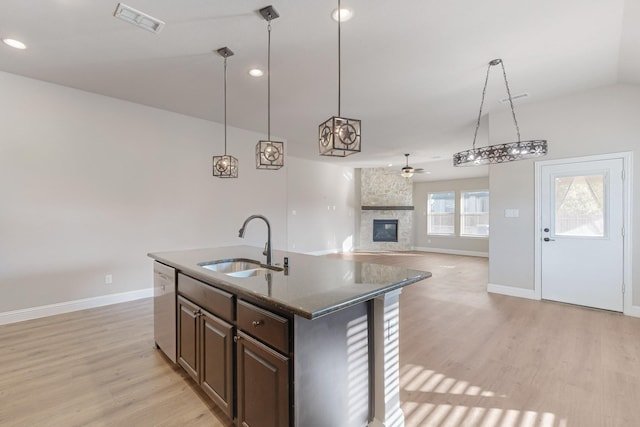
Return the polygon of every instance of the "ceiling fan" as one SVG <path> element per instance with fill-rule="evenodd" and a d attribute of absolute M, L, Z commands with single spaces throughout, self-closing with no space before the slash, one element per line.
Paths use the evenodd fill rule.
<path fill-rule="evenodd" d="M 406 164 L 401 170 L 401 176 L 407 178 L 411 178 L 414 174 L 415 173 L 424 173 L 424 169 L 422 168 L 415 168 L 411 166 L 409 166 L 408 161 L 409 155 L 411 154 L 405 154 L 406 160 Z"/>

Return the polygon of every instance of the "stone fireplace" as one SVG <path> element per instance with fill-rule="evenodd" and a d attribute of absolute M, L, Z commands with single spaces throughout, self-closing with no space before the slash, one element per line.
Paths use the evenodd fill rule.
<path fill-rule="evenodd" d="M 370 168 L 361 170 L 361 199 L 360 238 L 357 248 L 365 250 L 410 250 L 413 242 L 413 186 L 411 180 L 401 177 L 399 173 L 395 173 L 387 168 Z"/>

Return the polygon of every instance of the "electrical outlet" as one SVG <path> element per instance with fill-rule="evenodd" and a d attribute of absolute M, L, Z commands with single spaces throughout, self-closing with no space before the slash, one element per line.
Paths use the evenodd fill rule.
<path fill-rule="evenodd" d="M 105 284 L 112 284 L 113 282 L 113 278 L 112 274 L 108 274 L 106 275 L 105 276 Z"/>

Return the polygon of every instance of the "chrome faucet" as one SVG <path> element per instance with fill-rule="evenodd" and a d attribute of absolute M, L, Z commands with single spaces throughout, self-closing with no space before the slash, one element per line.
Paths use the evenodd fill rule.
<path fill-rule="evenodd" d="M 266 223 L 267 227 L 267 241 L 265 245 L 265 249 L 263 253 L 266 257 L 266 264 L 271 266 L 272 258 L 271 235 L 271 231 L 270 224 L 268 220 L 265 216 L 261 215 L 250 215 L 244 222 L 242 226 L 239 231 L 239 237 L 244 239 L 245 229 L 249 222 L 254 219 L 262 219 Z"/>

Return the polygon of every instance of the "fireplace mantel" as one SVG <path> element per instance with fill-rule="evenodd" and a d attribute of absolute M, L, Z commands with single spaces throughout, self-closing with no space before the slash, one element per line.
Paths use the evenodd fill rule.
<path fill-rule="evenodd" d="M 363 210 L 414 210 L 414 206 L 361 206 L 362 211 Z"/>

